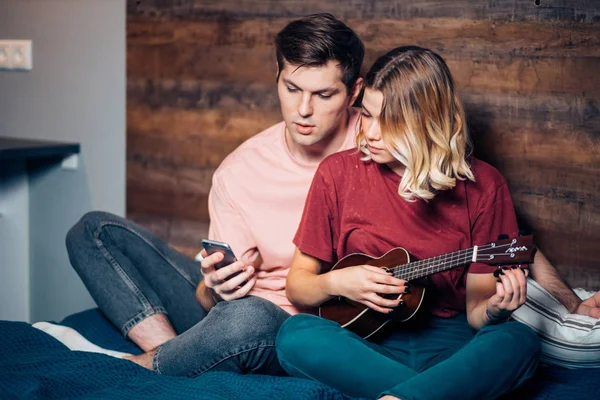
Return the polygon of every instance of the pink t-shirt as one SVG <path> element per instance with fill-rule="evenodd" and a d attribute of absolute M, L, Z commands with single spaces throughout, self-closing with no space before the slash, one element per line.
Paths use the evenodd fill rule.
<path fill-rule="evenodd" d="M 209 197 L 209 210 L 211 222 L 209 230 L 209 238 L 225 242 L 231 246 L 238 259 L 248 264 L 253 263 L 260 252 L 262 263 L 257 269 L 258 280 L 249 294 L 267 299 L 292 314 L 300 312 L 286 297 L 285 285 L 295 248 L 292 240 L 299 224 L 307 194 L 318 164 L 299 161 L 292 156 L 285 142 L 285 124 L 281 122 L 256 135 L 242 144 L 224 160 L 215 173 Z M 353 148 L 358 116 L 357 110 L 351 110 L 346 139 L 339 150 Z"/>

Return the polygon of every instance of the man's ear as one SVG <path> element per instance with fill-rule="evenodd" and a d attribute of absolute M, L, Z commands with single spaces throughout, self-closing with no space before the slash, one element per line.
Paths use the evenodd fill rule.
<path fill-rule="evenodd" d="M 356 81 L 352 88 L 350 100 L 349 105 L 352 106 L 355 102 L 362 90 L 364 85 L 363 78 L 359 77 Z"/>
<path fill-rule="evenodd" d="M 275 66 L 276 68 L 275 69 L 276 77 L 276 81 L 277 83 L 280 75 L 279 64 L 277 60 L 275 60 Z"/>

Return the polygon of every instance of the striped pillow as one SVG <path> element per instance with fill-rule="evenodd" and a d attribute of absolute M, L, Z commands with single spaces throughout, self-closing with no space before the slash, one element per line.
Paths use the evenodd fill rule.
<path fill-rule="evenodd" d="M 512 318 L 529 326 L 537 332 L 541 340 L 542 346 L 541 361 L 548 364 L 574 369 L 579 368 L 600 368 L 600 320 L 586 316 L 574 314 L 569 314 L 567 309 L 535 281 L 528 279 L 527 290 L 527 300 L 525 304 L 513 313 Z M 582 289 L 574 289 L 578 296 L 583 299 L 590 297 L 595 292 L 589 292 Z"/>

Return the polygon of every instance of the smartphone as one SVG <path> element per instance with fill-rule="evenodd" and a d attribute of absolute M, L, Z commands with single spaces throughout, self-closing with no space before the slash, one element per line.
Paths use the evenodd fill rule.
<path fill-rule="evenodd" d="M 224 257 L 222 261 L 214 265 L 215 269 L 218 269 L 229 265 L 237 261 L 237 259 L 234 254 L 230 246 L 226 243 L 207 239 L 202 239 L 202 245 L 208 255 L 214 254 L 215 252 L 219 252 L 223 253 Z"/>

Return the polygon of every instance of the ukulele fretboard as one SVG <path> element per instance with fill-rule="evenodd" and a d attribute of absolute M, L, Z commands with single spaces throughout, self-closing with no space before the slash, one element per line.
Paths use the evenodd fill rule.
<path fill-rule="evenodd" d="M 395 277 L 408 281 L 417 279 L 455 268 L 472 262 L 474 250 L 474 248 L 469 248 L 439 256 L 396 266 L 391 269 Z"/>

